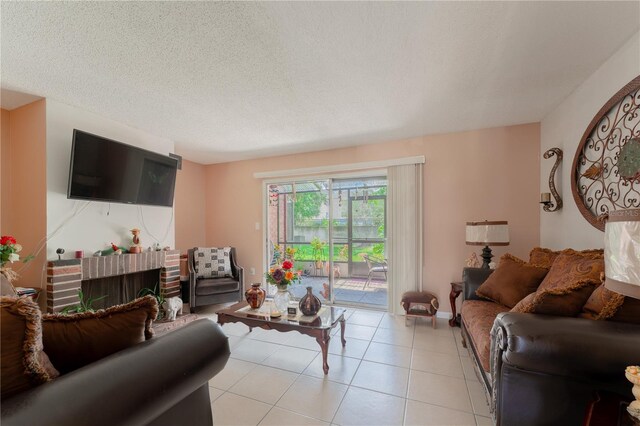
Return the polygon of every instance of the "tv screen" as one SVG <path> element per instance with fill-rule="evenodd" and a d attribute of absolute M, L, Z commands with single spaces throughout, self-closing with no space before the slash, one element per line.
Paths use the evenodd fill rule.
<path fill-rule="evenodd" d="M 177 166 L 177 160 L 173 158 L 74 129 L 67 198 L 99 201 L 162 206 L 172 206 L 174 194 Z"/>

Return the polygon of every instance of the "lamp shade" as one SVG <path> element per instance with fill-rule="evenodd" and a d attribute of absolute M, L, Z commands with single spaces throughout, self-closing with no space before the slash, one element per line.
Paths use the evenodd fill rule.
<path fill-rule="evenodd" d="M 611 211 L 605 226 L 605 242 L 604 246 L 605 268 L 605 288 L 624 295 L 640 299 L 640 209 Z"/>
<path fill-rule="evenodd" d="M 507 221 L 485 221 L 483 222 L 467 222 L 466 227 L 466 245 L 472 245 L 504 246 L 509 245 L 509 230 Z"/>

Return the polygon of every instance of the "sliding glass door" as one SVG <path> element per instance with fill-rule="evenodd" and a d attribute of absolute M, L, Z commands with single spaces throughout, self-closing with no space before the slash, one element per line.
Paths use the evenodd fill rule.
<path fill-rule="evenodd" d="M 313 292 L 328 303 L 359 304 L 382 307 L 387 306 L 387 291 L 386 234 L 386 177 L 368 177 L 370 178 L 305 180 L 271 183 L 266 185 L 266 254 L 265 264 L 268 268 L 278 264 L 288 255 L 293 257 L 295 270 L 301 271 L 301 282 L 291 287 L 290 292 L 296 297 L 303 297 L 307 286 L 313 287 Z"/>

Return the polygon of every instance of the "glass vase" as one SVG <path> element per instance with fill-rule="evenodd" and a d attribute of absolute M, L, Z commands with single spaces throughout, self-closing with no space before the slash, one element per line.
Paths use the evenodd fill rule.
<path fill-rule="evenodd" d="M 281 314 L 286 315 L 288 306 L 290 299 L 290 295 L 288 289 L 285 287 L 281 287 L 279 286 L 276 294 L 274 295 L 273 300 L 274 305 Z"/>

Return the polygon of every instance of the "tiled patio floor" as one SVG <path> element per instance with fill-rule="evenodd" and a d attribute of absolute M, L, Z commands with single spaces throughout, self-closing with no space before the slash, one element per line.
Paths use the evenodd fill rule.
<path fill-rule="evenodd" d="M 366 278 L 341 278 L 336 280 L 334 287 L 335 295 L 335 302 L 352 303 L 358 303 L 383 307 L 387 307 L 387 282 L 382 280 L 372 280 L 365 288 Z M 303 277 L 302 283 L 293 286 L 290 290 L 291 294 L 297 298 L 304 296 L 307 286 L 312 286 L 314 294 L 319 295 L 323 288 L 323 283 L 328 283 L 328 277 Z"/>

